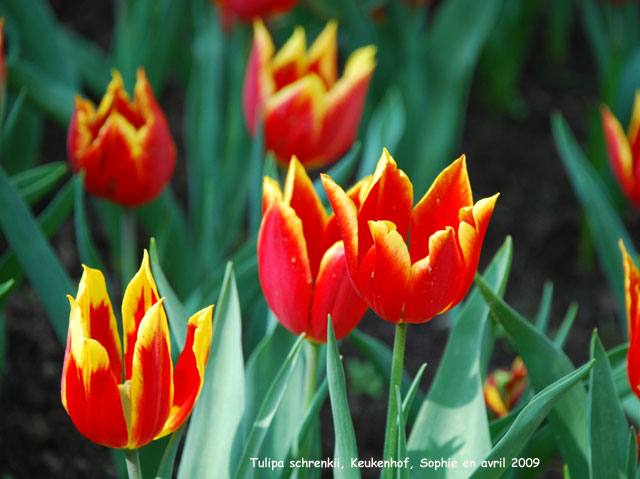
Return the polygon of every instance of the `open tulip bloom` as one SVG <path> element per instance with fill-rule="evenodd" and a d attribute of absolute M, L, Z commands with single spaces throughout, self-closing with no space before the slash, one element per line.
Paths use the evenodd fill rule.
<path fill-rule="evenodd" d="M 259 122 L 263 122 L 266 148 L 272 151 L 281 165 L 286 166 L 292 155 L 296 155 L 305 168 L 325 166 L 337 159 L 349 149 L 356 136 L 366 97 L 370 78 L 375 67 L 375 46 L 365 46 L 353 52 L 347 61 L 342 77 L 337 77 L 337 22 L 330 21 L 307 51 L 305 33 L 303 27 L 297 27 L 285 45 L 276 53 L 272 40 L 262 21 L 258 20 L 254 22 L 254 36 L 252 49 L 246 71 L 243 96 L 243 105 L 246 123 L 252 136 L 256 133 Z"/>
<path fill-rule="evenodd" d="M 498 195 L 483 199 L 474 204 L 464 156 L 455 161 L 439 175 L 422 199 L 413 208 L 413 187 L 405 173 L 400 169 L 385 148 L 373 175 L 357 184 L 357 202 L 326 175 L 322 175 L 322 181 L 334 211 L 343 241 L 349 274 L 356 289 L 369 306 L 383 319 L 397 324 L 393 356 L 384 451 L 384 458 L 388 459 L 395 453 L 397 440 L 396 389 L 400 384 L 406 337 L 406 323 L 423 323 L 448 310 L 460 302 L 470 287 L 477 269 L 483 239 Z M 389 477 L 390 469 L 385 469 L 382 477 Z M 409 246 L 405 243 L 410 234 Z"/>
<path fill-rule="evenodd" d="M 636 208 L 640 208 L 640 138 L 638 134 L 640 130 L 640 91 L 637 90 L 631 120 L 626 134 L 617 118 L 611 112 L 607 106 L 602 106 L 601 113 L 608 155 L 609 163 L 620 186 L 626 196 Z"/>
<path fill-rule="evenodd" d="M 196 313 L 189 319 L 185 345 L 174 370 L 171 359 L 169 331 L 163 301 L 159 296 L 149 265 L 148 255 L 146 250 L 141 268 L 128 285 L 123 299 L 122 310 L 124 345 L 123 351 L 113 310 L 102 273 L 98 270 L 85 267 L 76 298 L 69 297 L 71 310 L 61 385 L 62 402 L 75 426 L 85 436 L 96 443 L 115 448 L 135 449 L 177 430 L 189 416 L 202 387 L 212 332 L 212 305 Z"/>
<path fill-rule="evenodd" d="M 138 68 L 133 103 L 125 90 L 121 75 L 114 69 L 107 91 L 96 110 L 92 102 L 77 95 L 68 133 L 67 147 L 70 164 L 75 172 L 85 171 L 85 188 L 94 195 L 128 207 L 138 206 L 151 201 L 159 195 L 173 175 L 176 161 L 176 150 L 165 115 L 156 101 L 144 70 Z"/>
<path fill-rule="evenodd" d="M 312 341 L 324 343 L 327 339 L 327 316 L 331 314 L 337 339 L 344 338 L 357 324 L 368 307 L 355 291 L 348 277 L 344 248 L 333 216 L 330 218 L 320 200 L 304 168 L 294 156 L 290 162 L 283 194 L 278 183 L 269 177 L 263 179 L 263 217 L 259 233 L 257 246 L 259 274 L 266 301 L 282 325 L 297 335 L 303 333 Z"/>

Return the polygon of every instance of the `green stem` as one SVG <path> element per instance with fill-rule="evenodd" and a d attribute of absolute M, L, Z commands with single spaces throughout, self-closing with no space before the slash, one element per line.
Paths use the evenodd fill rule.
<path fill-rule="evenodd" d="M 388 460 L 397 456 L 398 421 L 397 412 L 396 386 L 400 387 L 402 378 L 407 327 L 407 323 L 398 323 L 396 326 L 393 352 L 388 404 L 383 457 L 384 460 Z M 384 468 L 381 475 L 381 479 L 392 479 L 394 470 L 392 468 Z"/>
<path fill-rule="evenodd" d="M 304 404 L 304 410 L 307 411 L 314 399 L 316 391 L 318 372 L 319 353 L 320 345 L 311 341 L 306 341 L 306 374 Z"/>
<path fill-rule="evenodd" d="M 136 259 L 136 244 L 137 242 L 135 217 L 132 210 L 124 207 L 121 211 L 120 221 L 121 271 L 122 286 L 123 292 L 135 273 Z"/>
<path fill-rule="evenodd" d="M 142 473 L 139 454 L 139 449 L 124 449 L 127 469 L 129 479 L 143 479 Z"/>

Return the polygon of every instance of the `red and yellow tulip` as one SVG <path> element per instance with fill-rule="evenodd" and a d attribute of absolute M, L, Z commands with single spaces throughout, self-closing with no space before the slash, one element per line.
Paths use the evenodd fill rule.
<path fill-rule="evenodd" d="M 358 185 L 357 201 L 348 195 L 326 175 L 321 175 L 324 186 L 334 211 L 344 244 L 349 274 L 356 289 L 374 311 L 382 318 L 393 323 L 423 323 L 448 310 L 461 301 L 471 285 L 477 268 L 484 236 L 498 195 L 483 199 L 474 204 L 464 156 L 455 161 L 441 173 L 421 200 L 413 207 L 413 186 L 385 148 L 373 176 L 364 179 Z"/>
<path fill-rule="evenodd" d="M 62 402 L 75 426 L 87 438 L 97 443 L 114 448 L 138 448 L 179 428 L 189 416 L 202 386 L 212 332 L 212 305 L 196 313 L 189 320 L 185 345 L 174 370 L 170 353 L 170 340 L 166 314 L 149 266 L 149 255 L 145 252 L 141 268 L 130 282 L 124 294 L 122 309 L 124 344 L 122 348 L 114 313 L 107 291 L 104 277 L 99 270 L 85 267 L 75 299 L 69 296 L 71 308 L 69 327 L 61 385 Z"/>
<path fill-rule="evenodd" d="M 316 342 L 326 342 L 328 314 L 331 314 L 336 336 L 339 339 L 345 336 L 357 325 L 367 308 L 352 286 L 347 272 L 344 247 L 334 220 L 327 214 L 314 189 L 313 185 L 301 163 L 294 156 L 290 162 L 283 193 L 275 180 L 265 176 L 263 184 L 263 217 L 259 232 L 257 250 L 260 281 L 267 303 L 282 325 L 297 335 L 305 332 L 307 338 Z"/>
<path fill-rule="evenodd" d="M 626 135 L 617 119 L 605 105 L 601 106 L 601 113 L 605 138 L 608 152 L 609 163 L 620 186 L 626 196 L 636 207 L 640 209 L 640 138 L 638 134 L 640 130 L 640 90 L 636 92 L 632 116 Z"/>
<path fill-rule="evenodd" d="M 627 355 L 627 370 L 629 383 L 634 394 L 640 398 L 640 272 L 627 252 L 621 239 L 619 242 L 623 257 L 625 302 L 629 337 L 629 347 Z"/>
<path fill-rule="evenodd" d="M 236 17 L 246 22 L 250 22 L 257 18 L 265 18 L 272 15 L 285 12 L 291 9 L 297 4 L 299 0 L 213 0 L 221 8 L 224 17 Z"/>
<path fill-rule="evenodd" d="M 485 401 L 488 407 L 495 413 L 497 417 L 504 417 L 515 405 L 527 386 L 527 369 L 522 360 L 519 356 L 514 359 L 510 370 L 501 369 L 497 369 L 486 377 L 483 388 Z"/>
<path fill-rule="evenodd" d="M 243 99 L 245 119 L 250 133 L 254 136 L 259 122 L 263 122 L 266 147 L 274 153 L 280 164 L 285 165 L 294 154 L 306 168 L 325 166 L 338 158 L 348 150 L 356 136 L 366 97 L 370 78 L 375 67 L 375 46 L 365 46 L 353 52 L 347 61 L 342 78 L 337 77 L 337 22 L 329 22 L 307 51 L 304 28 L 298 26 L 285 45 L 274 55 L 275 49 L 271 38 L 263 23 L 259 20 L 254 22 L 254 34 L 253 45 L 246 72 Z"/>
<path fill-rule="evenodd" d="M 69 160 L 75 172 L 85 171 L 85 188 L 93 194 L 128 207 L 138 206 L 154 199 L 159 195 L 173 175 L 176 159 L 176 151 L 166 118 L 156 101 L 144 70 L 138 68 L 133 103 L 124 88 L 122 77 L 117 71 L 112 71 L 112 80 L 96 111 L 92 102 L 77 95 L 68 133 L 67 144 Z"/>

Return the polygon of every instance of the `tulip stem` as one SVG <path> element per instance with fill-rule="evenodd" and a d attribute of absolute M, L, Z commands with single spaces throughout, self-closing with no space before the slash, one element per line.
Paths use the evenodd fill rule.
<path fill-rule="evenodd" d="M 397 458 L 398 421 L 396 391 L 396 386 L 400 389 L 402 377 L 407 328 L 407 323 L 398 323 L 396 326 L 393 352 L 388 405 L 383 457 L 384 461 L 393 458 L 400 460 L 404 458 Z M 381 476 L 382 479 L 389 479 L 393 477 L 394 468 L 383 468 Z"/>
<path fill-rule="evenodd" d="M 121 210 L 120 225 L 121 269 L 122 289 L 125 290 L 129 282 L 132 278 L 135 272 L 136 256 L 135 250 L 137 241 L 136 234 L 136 226 L 135 217 L 132 210 L 125 208 Z"/>
<path fill-rule="evenodd" d="M 143 479 L 142 473 L 139 452 L 137 448 L 135 449 L 124 449 L 125 453 L 126 465 L 129 479 Z"/>
<path fill-rule="evenodd" d="M 320 344 L 310 341 L 306 341 L 306 377 L 305 388 L 304 407 L 306 412 L 312 403 L 315 396 L 317 383 Z"/>

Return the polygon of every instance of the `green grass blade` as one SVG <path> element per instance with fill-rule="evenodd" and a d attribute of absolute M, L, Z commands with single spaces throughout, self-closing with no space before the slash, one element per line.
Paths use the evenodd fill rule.
<path fill-rule="evenodd" d="M 87 218 L 84 199 L 85 199 L 84 176 L 84 172 L 82 172 L 74 178 L 75 188 L 74 225 L 80 260 L 86 265 L 90 267 L 105 271 L 105 268 L 92 238 Z"/>
<path fill-rule="evenodd" d="M 54 162 L 24 170 L 10 177 L 11 184 L 18 191 L 29 206 L 33 205 L 56 188 L 69 171 L 67 164 L 63 162 Z"/>

